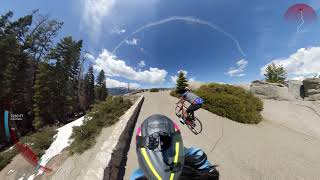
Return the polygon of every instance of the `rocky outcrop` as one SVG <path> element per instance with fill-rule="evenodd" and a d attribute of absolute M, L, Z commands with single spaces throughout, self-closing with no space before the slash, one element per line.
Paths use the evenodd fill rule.
<path fill-rule="evenodd" d="M 250 92 L 250 84 L 246 84 L 242 83 L 243 84 L 232 84 L 232 85 L 243 88 L 246 92 Z"/>
<path fill-rule="evenodd" d="M 289 92 L 289 88 L 283 84 L 277 83 L 270 83 L 262 81 L 256 80 L 258 81 L 253 81 L 250 87 L 250 91 L 255 95 L 258 97 L 265 99 L 285 100 L 291 100 L 295 99 L 294 95 L 293 95 Z"/>
<path fill-rule="evenodd" d="M 303 96 L 304 98 L 304 88 L 303 83 L 302 81 L 294 80 L 289 80 L 291 81 L 286 81 L 286 84 L 288 88 L 289 93 L 293 95 L 296 99 L 302 99 Z"/>
<path fill-rule="evenodd" d="M 320 99 L 320 78 L 308 78 L 304 80 L 303 83 L 305 94 L 305 99 L 308 100 L 319 101 Z"/>

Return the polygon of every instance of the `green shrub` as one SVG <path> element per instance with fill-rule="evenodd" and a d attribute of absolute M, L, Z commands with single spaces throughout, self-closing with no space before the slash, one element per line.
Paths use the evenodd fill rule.
<path fill-rule="evenodd" d="M 224 85 L 212 83 L 213 84 L 204 85 L 199 88 L 195 93 L 204 99 L 205 103 L 204 102 L 203 108 L 207 110 L 220 116 L 226 117 L 232 120 L 242 123 L 254 124 L 258 123 L 263 119 L 260 113 L 263 109 L 263 104 L 261 100 L 255 97 L 251 93 L 247 93 L 243 88 L 229 85 Z"/>
<path fill-rule="evenodd" d="M 172 90 L 170 93 L 170 95 L 174 97 L 181 98 L 181 94 L 177 93 L 176 90 Z"/>
<path fill-rule="evenodd" d="M 103 127 L 111 126 L 118 121 L 119 117 L 123 115 L 125 111 L 129 109 L 132 104 L 129 100 L 125 100 L 121 97 L 108 97 L 107 100 L 94 105 L 90 113 L 87 115 L 93 119 L 85 121 L 83 125 L 73 128 L 73 132 L 71 136 L 74 140 L 70 146 L 70 154 L 78 153 L 82 153 L 86 150 L 92 147 L 96 142 L 95 138 L 99 135 Z"/>
<path fill-rule="evenodd" d="M 13 149 L 11 149 L 1 153 L 0 156 L 0 171 L 7 166 L 18 153 L 14 147 Z"/>
<path fill-rule="evenodd" d="M 150 92 L 159 92 L 159 89 L 157 88 L 154 88 L 150 89 Z"/>

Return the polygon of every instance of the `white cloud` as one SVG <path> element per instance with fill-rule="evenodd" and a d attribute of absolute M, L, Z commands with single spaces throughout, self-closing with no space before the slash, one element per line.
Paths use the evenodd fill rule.
<path fill-rule="evenodd" d="M 177 78 L 178 80 L 178 75 L 175 75 L 170 77 L 172 83 L 176 84 Z M 186 77 L 188 73 L 186 70 L 180 70 L 176 73 L 179 74 L 181 72 L 183 72 Z"/>
<path fill-rule="evenodd" d="M 244 59 L 242 59 L 238 61 L 237 64 L 240 68 L 245 68 L 247 65 L 248 63 L 249 62 Z"/>
<path fill-rule="evenodd" d="M 295 76 L 291 78 L 291 80 L 295 80 L 302 81 L 306 78 L 303 76 Z"/>
<path fill-rule="evenodd" d="M 126 40 L 125 43 L 129 45 L 134 45 L 134 46 L 138 45 L 138 43 L 139 39 L 135 38 L 131 39 L 133 40 Z"/>
<path fill-rule="evenodd" d="M 171 82 L 175 84 L 176 83 L 178 78 L 177 75 L 169 77 L 171 78 Z"/>
<path fill-rule="evenodd" d="M 85 53 L 85 57 L 90 60 L 93 61 L 95 58 L 92 54 L 88 53 Z"/>
<path fill-rule="evenodd" d="M 136 23 L 140 21 L 142 15 L 147 16 L 151 16 L 155 11 L 160 0 L 80 0 L 75 2 L 80 4 L 81 8 L 79 11 L 79 15 L 81 19 L 80 27 L 83 31 L 88 33 L 91 41 L 98 42 L 101 35 L 107 31 L 108 35 L 110 33 L 122 34 L 128 31 L 121 26 L 132 23 Z M 113 33 L 111 29 L 114 29 Z"/>
<path fill-rule="evenodd" d="M 277 65 L 281 65 L 287 70 L 288 78 L 291 79 L 301 80 L 307 77 L 312 77 L 316 75 L 319 75 L 320 71 L 320 47 L 312 47 L 310 48 L 302 48 L 298 50 L 287 58 L 274 59 L 269 63 L 262 67 L 260 70 L 261 75 L 265 74 L 265 70 L 267 66 L 273 62 Z"/>
<path fill-rule="evenodd" d="M 83 20 L 85 25 L 89 30 L 91 38 L 97 40 L 101 33 L 103 21 L 105 17 L 106 17 L 111 13 L 113 8 L 114 8 L 116 1 L 117 0 L 82 0 L 83 8 L 82 20 Z"/>
<path fill-rule="evenodd" d="M 248 64 L 248 61 L 244 60 L 246 59 L 242 59 L 236 62 L 237 66 L 236 68 L 234 67 L 230 67 L 228 72 L 226 74 L 230 76 L 231 77 L 241 77 L 245 76 L 245 75 L 244 71 Z"/>
<path fill-rule="evenodd" d="M 125 61 L 120 59 L 117 59 L 117 57 L 104 48 L 98 58 L 96 58 L 94 66 L 95 70 L 99 71 L 102 69 L 105 71 L 106 75 L 111 77 L 114 76 L 122 77 L 131 80 L 139 81 L 139 82 L 155 84 L 160 83 L 164 81 L 167 74 L 167 71 L 162 69 L 154 68 L 150 67 L 149 70 L 139 71 L 137 71 L 133 68 L 127 65 Z"/>
<path fill-rule="evenodd" d="M 138 64 L 139 67 L 142 68 L 146 66 L 145 61 L 141 60 Z"/>
<path fill-rule="evenodd" d="M 142 87 L 139 84 L 135 83 L 130 83 L 122 82 L 114 79 L 106 78 L 106 84 L 108 88 L 121 87 L 128 87 L 128 84 L 129 84 L 129 87 L 132 89 L 136 89 Z"/>
<path fill-rule="evenodd" d="M 111 34 L 122 34 L 126 32 L 126 30 L 125 29 L 121 29 L 115 28 L 111 30 Z"/>

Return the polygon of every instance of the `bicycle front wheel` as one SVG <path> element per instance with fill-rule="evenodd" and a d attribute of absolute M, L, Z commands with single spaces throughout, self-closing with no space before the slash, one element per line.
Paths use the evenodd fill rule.
<path fill-rule="evenodd" d="M 193 119 L 191 124 L 189 125 L 188 126 L 189 129 L 196 135 L 201 133 L 202 131 L 202 124 L 200 120 L 196 117 L 194 115 L 194 119 Z"/>
<path fill-rule="evenodd" d="M 176 116 L 180 118 L 182 114 L 182 109 L 178 104 L 175 109 L 175 112 Z"/>

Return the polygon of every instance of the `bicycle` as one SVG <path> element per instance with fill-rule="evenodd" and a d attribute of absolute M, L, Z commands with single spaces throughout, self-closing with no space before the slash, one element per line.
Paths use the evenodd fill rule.
<path fill-rule="evenodd" d="M 191 113 L 190 112 L 185 120 L 185 123 L 188 128 L 196 135 L 198 135 L 202 130 L 202 124 L 200 120 L 194 115 L 194 112 Z M 184 101 L 176 103 L 175 113 L 177 117 L 181 118 L 184 111 L 186 111 L 187 106 L 186 108 Z"/>

